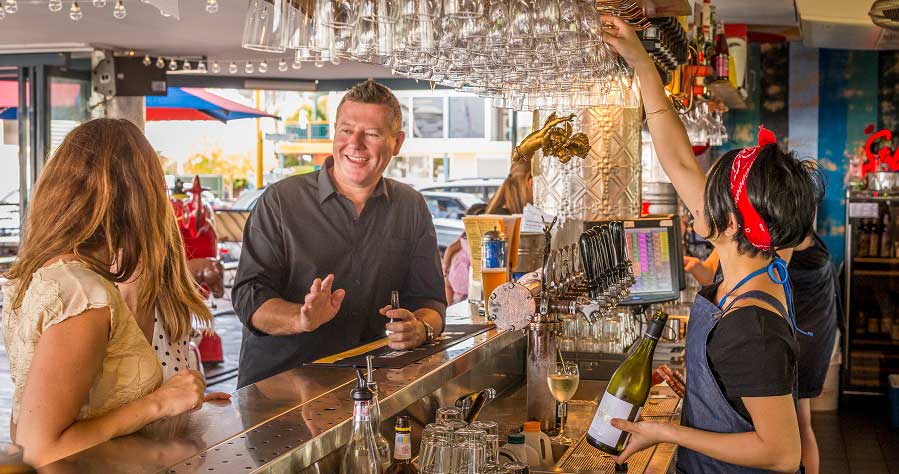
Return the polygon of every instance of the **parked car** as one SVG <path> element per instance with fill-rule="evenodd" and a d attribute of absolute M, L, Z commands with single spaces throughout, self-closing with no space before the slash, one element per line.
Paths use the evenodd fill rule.
<path fill-rule="evenodd" d="M 0 235 L 8 236 L 9 235 L 19 235 L 20 231 L 20 210 L 19 191 L 17 189 L 7 193 L 0 198 Z"/>
<path fill-rule="evenodd" d="M 504 178 L 467 178 L 465 179 L 452 180 L 444 182 L 420 186 L 416 189 L 421 192 L 438 192 L 461 193 L 469 194 L 477 197 L 484 203 L 488 202 L 496 191 L 503 184 Z"/>
<path fill-rule="evenodd" d="M 265 188 L 260 189 L 256 189 L 243 191 L 235 202 L 231 205 L 229 209 L 234 210 L 251 210 L 255 207 L 256 203 L 263 193 Z"/>
<path fill-rule="evenodd" d="M 462 219 L 467 209 L 476 204 L 484 203 L 484 201 L 470 194 L 457 192 L 444 192 L 425 191 L 421 192 L 428 206 L 437 234 L 438 247 L 442 253 L 464 230 Z"/>

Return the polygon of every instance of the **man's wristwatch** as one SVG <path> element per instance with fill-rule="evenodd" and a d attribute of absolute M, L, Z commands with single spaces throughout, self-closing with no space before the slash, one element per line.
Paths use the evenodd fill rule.
<path fill-rule="evenodd" d="M 434 331 L 430 324 L 428 323 L 423 319 L 419 318 L 418 320 L 424 325 L 426 337 L 425 344 L 432 342 L 434 338 Z"/>

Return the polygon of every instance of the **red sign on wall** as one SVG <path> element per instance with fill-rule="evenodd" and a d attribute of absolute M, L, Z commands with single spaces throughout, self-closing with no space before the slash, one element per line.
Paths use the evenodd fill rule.
<path fill-rule="evenodd" d="M 885 146 L 881 147 L 875 155 L 872 149 L 874 143 L 882 139 L 888 141 L 892 140 L 893 134 L 891 130 L 881 130 L 874 133 L 874 124 L 867 126 L 864 131 L 866 135 L 870 135 L 866 141 L 865 148 L 866 161 L 862 166 L 861 170 L 862 178 L 870 172 L 882 171 L 884 167 L 891 171 L 899 171 L 899 149 L 893 151 Z"/>

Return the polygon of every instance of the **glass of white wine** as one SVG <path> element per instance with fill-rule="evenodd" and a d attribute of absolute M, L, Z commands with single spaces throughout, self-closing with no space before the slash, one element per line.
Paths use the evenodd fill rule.
<path fill-rule="evenodd" d="M 567 403 L 573 397 L 577 390 L 579 383 L 579 374 L 578 365 L 573 362 L 556 362 L 549 370 L 547 376 L 547 380 L 550 391 L 556 400 L 564 405 L 563 411 L 566 415 L 561 418 L 559 434 L 550 439 L 554 442 L 565 445 L 569 445 L 573 443 L 573 439 L 569 438 L 565 432 L 565 423 L 567 416 Z"/>

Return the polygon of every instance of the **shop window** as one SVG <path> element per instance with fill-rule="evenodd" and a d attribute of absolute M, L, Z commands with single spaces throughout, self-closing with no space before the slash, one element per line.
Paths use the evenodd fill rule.
<path fill-rule="evenodd" d="M 485 104 L 484 99 L 477 97 L 449 97 L 449 138 L 485 138 Z"/>
<path fill-rule="evenodd" d="M 444 100 L 440 97 L 414 97 L 412 104 L 414 129 L 412 134 L 416 138 L 444 138 Z"/>

